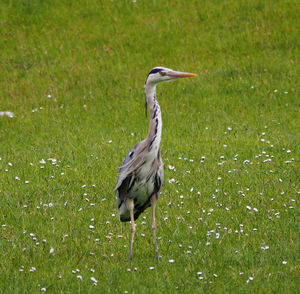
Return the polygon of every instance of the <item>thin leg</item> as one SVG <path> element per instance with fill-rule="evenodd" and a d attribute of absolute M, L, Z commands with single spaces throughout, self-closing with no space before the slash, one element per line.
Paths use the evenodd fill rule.
<path fill-rule="evenodd" d="M 157 202 L 157 196 L 158 195 L 154 194 L 151 199 L 152 213 L 152 229 L 155 246 L 156 257 L 157 261 L 159 257 L 158 254 L 158 248 L 156 236 L 156 227 L 155 214 L 155 210 Z"/>
<path fill-rule="evenodd" d="M 129 252 L 128 258 L 129 262 L 132 260 L 132 250 L 134 239 L 135 231 L 136 231 L 135 227 L 134 214 L 134 201 L 132 199 L 128 199 L 127 202 L 127 208 L 128 208 L 130 212 L 131 222 L 131 236 Z"/>

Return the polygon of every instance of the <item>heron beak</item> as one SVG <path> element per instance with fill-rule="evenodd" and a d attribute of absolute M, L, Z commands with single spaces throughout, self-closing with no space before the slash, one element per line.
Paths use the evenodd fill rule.
<path fill-rule="evenodd" d="M 173 71 L 168 71 L 164 74 L 172 78 L 178 78 L 193 77 L 197 76 L 196 74 L 192 73 L 185 72 Z"/>

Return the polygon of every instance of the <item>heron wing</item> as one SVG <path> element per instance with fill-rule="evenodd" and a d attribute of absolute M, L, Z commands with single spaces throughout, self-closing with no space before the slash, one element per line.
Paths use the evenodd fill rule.
<path fill-rule="evenodd" d="M 115 189 L 118 207 L 124 200 L 128 194 L 128 192 L 133 185 L 135 181 L 135 173 L 143 163 L 143 152 L 145 149 L 145 140 L 136 144 L 132 149 L 127 155 L 122 164 L 120 168 L 117 183 Z"/>

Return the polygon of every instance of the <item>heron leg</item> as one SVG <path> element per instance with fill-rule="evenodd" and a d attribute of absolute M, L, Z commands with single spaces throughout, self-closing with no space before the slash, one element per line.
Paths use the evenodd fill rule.
<path fill-rule="evenodd" d="M 129 262 L 132 260 L 132 250 L 134 239 L 135 231 L 136 231 L 135 227 L 134 214 L 134 200 L 132 199 L 127 199 L 127 208 L 128 208 L 130 212 L 131 224 L 131 236 L 129 252 L 128 258 Z"/>
<path fill-rule="evenodd" d="M 159 257 L 158 254 L 158 248 L 156 236 L 156 227 L 155 214 L 155 210 L 157 202 L 157 194 L 154 194 L 151 198 L 152 214 L 152 230 L 155 246 L 156 257 L 157 261 Z"/>

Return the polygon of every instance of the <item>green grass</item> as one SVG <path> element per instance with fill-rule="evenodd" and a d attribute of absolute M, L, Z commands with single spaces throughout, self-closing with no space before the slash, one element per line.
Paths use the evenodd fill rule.
<path fill-rule="evenodd" d="M 0 293 L 40 293 L 44 287 L 50 293 L 215 293 L 299 293 L 299 123 L 299 8 L 296 1 L 135 1 L 46 1 L 5 0 L 0 2 L 0 111 L 12 111 L 16 117 L 0 117 Z M 121 162 L 133 145 L 147 135 L 149 121 L 145 118 L 143 84 L 150 69 L 157 65 L 198 73 L 197 78 L 159 85 L 157 94 L 163 116 L 162 154 L 165 165 L 165 180 L 157 209 L 157 227 L 161 260 L 156 262 L 150 226 L 150 210 L 138 222 L 132 264 L 127 263 L 130 225 L 119 223 L 113 189 Z M 91 276 L 99 282 L 94 287 Z"/>

